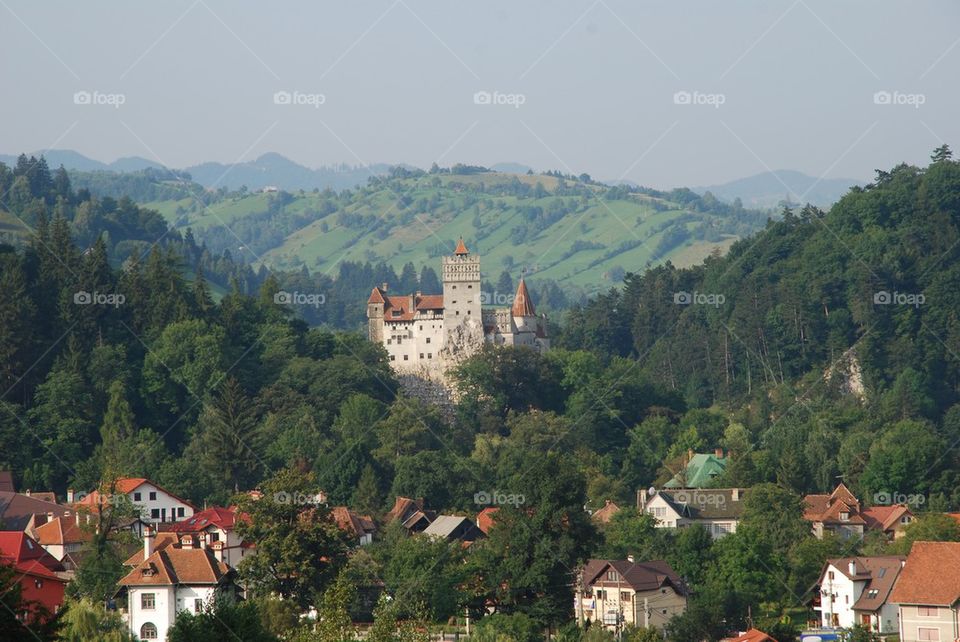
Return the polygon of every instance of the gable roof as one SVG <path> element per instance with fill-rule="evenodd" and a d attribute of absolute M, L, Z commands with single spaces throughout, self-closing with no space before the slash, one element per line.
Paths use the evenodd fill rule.
<path fill-rule="evenodd" d="M 861 512 L 867 528 L 875 530 L 886 531 L 893 529 L 900 521 L 905 516 L 913 517 L 913 514 L 907 506 L 902 504 L 885 506 L 876 506 L 866 509 Z"/>
<path fill-rule="evenodd" d="M 230 567 L 216 559 L 209 549 L 185 549 L 169 547 L 162 550 L 154 552 L 150 557 L 140 563 L 118 582 L 119 586 L 130 586 L 179 585 L 183 584 L 196 585 L 218 585 L 230 572 Z"/>
<path fill-rule="evenodd" d="M 638 593 L 659 589 L 665 586 L 671 586 L 680 594 L 686 594 L 686 588 L 680 577 L 666 561 L 658 560 L 639 562 L 632 562 L 628 560 L 589 559 L 583 570 L 583 584 L 586 586 L 603 585 L 607 582 L 605 573 L 611 568 L 617 572 L 621 578 L 619 582 L 625 584 Z"/>
<path fill-rule="evenodd" d="M 903 604 L 930 605 L 951 607 L 960 599 L 960 542 L 914 542 L 890 598 L 892 602 Z"/>
<path fill-rule="evenodd" d="M 601 508 L 597 510 L 591 515 L 591 519 L 602 524 L 608 523 L 613 517 L 616 514 L 621 510 L 617 504 L 610 500 L 605 500 L 605 505 Z"/>
<path fill-rule="evenodd" d="M 151 480 L 146 478 L 118 478 L 115 483 L 115 492 L 119 494 L 129 494 L 133 492 L 142 485 L 149 484 L 154 487 L 159 491 L 192 508 L 196 511 L 197 507 L 192 503 L 172 493 Z M 101 496 L 100 489 L 95 489 L 73 505 L 79 507 L 87 507 L 92 511 L 96 511 L 106 502 Z"/>
<path fill-rule="evenodd" d="M 408 529 L 420 529 L 424 528 L 435 519 L 436 515 L 435 511 L 424 510 L 422 499 L 414 500 L 406 497 L 398 496 L 393 507 L 386 515 L 386 524 L 396 520 L 400 520 L 403 526 Z"/>
<path fill-rule="evenodd" d="M 455 539 L 460 539 L 466 542 L 470 542 L 482 537 L 484 537 L 484 533 L 476 526 L 472 520 L 464 516 L 450 515 L 439 515 L 423 532 L 423 534 L 442 538 L 450 540 Z"/>
<path fill-rule="evenodd" d="M 656 497 L 660 497 L 680 516 L 695 520 L 724 519 L 739 520 L 742 514 L 745 494 L 749 493 L 749 489 L 711 489 L 670 490 L 666 489 L 658 491 Z M 700 496 L 704 497 L 702 502 Z"/>
<path fill-rule="evenodd" d="M 477 516 L 477 526 L 482 532 L 488 535 L 490 531 L 493 527 L 495 522 L 495 516 L 499 509 L 498 507 L 487 507 L 480 511 Z"/>
<path fill-rule="evenodd" d="M 861 581 L 865 582 L 859 598 L 853 605 L 853 610 L 858 611 L 874 612 L 880 609 L 887 603 L 889 595 L 900 573 L 906 558 L 902 556 L 859 556 L 828 559 L 821 574 L 821 579 L 828 566 L 832 566 L 847 578 L 853 581 Z M 850 573 L 850 563 L 854 563 L 855 574 Z M 875 590 L 876 594 L 870 595 Z"/>
<path fill-rule="evenodd" d="M 37 541 L 20 531 L 0 531 L 0 562 L 14 566 L 18 573 L 60 580 L 56 573 L 64 570 L 62 564 L 45 550 Z"/>
<path fill-rule="evenodd" d="M 373 520 L 368 516 L 360 515 L 344 506 L 338 506 L 331 509 L 331 514 L 340 529 L 350 532 L 359 537 L 372 533 L 376 530 Z"/>
<path fill-rule="evenodd" d="M 829 524 L 844 524 L 865 525 L 867 521 L 860 515 L 860 502 L 841 481 L 831 494 L 812 494 L 805 497 L 805 511 L 803 517 L 808 521 Z M 844 520 L 839 516 L 843 512 L 848 512 L 848 519 Z"/>
<path fill-rule="evenodd" d="M 69 515 L 73 512 L 72 508 L 20 493 L 0 491 L 0 528 L 12 530 L 24 530 L 33 516 L 39 514 L 45 516 L 50 513 L 59 516 Z"/>
<path fill-rule="evenodd" d="M 86 542 L 92 540 L 92 534 L 80 527 L 75 516 L 57 517 L 34 529 L 36 539 L 42 545 L 62 545 Z"/>
<path fill-rule="evenodd" d="M 536 316 L 535 308 L 524 280 L 521 276 L 512 307 L 512 315 L 516 317 Z"/>
<path fill-rule="evenodd" d="M 728 457 L 718 457 L 713 453 L 706 454 L 698 453 L 692 455 L 682 471 L 678 472 L 673 478 L 664 484 L 664 488 L 703 488 L 709 485 L 714 478 L 722 474 L 726 469 Z"/>

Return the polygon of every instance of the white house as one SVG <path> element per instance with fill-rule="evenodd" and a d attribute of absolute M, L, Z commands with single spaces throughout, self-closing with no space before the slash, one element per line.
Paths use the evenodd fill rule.
<path fill-rule="evenodd" d="M 196 512 L 196 508 L 189 502 L 165 490 L 155 483 L 145 478 L 121 478 L 116 481 L 112 491 L 117 494 L 125 494 L 135 506 L 140 509 L 142 519 L 148 523 L 161 523 L 174 522 L 190 517 Z M 109 498 L 104 497 L 110 490 L 105 485 L 99 490 L 95 490 L 74 502 L 73 491 L 68 491 L 68 502 L 73 503 L 77 509 L 98 510 L 100 506 L 109 502 Z"/>
<path fill-rule="evenodd" d="M 234 595 L 233 572 L 225 563 L 217 560 L 208 548 L 194 546 L 190 534 L 181 538 L 181 548 L 170 546 L 155 553 L 152 549 L 155 534 L 149 527 L 144 534 L 144 560 L 119 581 L 120 592 L 127 595 L 127 607 L 124 617 L 132 634 L 142 640 L 166 640 L 168 631 L 180 611 L 198 612 L 211 602 L 216 594 Z"/>
<path fill-rule="evenodd" d="M 651 494 L 645 490 L 638 491 L 638 508 L 656 518 L 658 528 L 682 528 L 697 524 L 703 525 L 715 540 L 729 533 L 735 533 L 742 513 L 744 489 L 723 489 L 706 488 L 702 489 L 664 489 Z"/>
<path fill-rule="evenodd" d="M 850 628 L 857 623 L 876 633 L 896 633 L 898 629 L 898 605 L 890 601 L 889 597 L 906 558 L 902 556 L 877 556 L 873 557 L 850 557 L 827 560 L 821 575 L 819 604 L 815 602 L 814 610 L 818 611 L 821 627 Z"/>

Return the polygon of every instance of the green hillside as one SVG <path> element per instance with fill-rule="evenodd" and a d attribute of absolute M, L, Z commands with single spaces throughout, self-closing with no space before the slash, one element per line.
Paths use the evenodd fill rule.
<path fill-rule="evenodd" d="M 589 293 L 602 290 L 619 281 L 623 274 L 669 260 L 684 267 L 699 262 L 713 251 L 724 251 L 732 242 L 763 227 L 767 215 L 681 190 L 665 193 L 639 188 L 612 187 L 560 175 L 519 175 L 480 171 L 457 173 L 442 170 L 431 173 L 396 170 L 392 176 L 353 191 L 238 194 L 224 195 L 204 207 L 191 198 L 146 203 L 179 229 L 192 228 L 195 235 L 213 249 L 240 253 L 244 259 L 279 270 L 307 269 L 334 274 L 340 260 L 386 262 L 398 271 L 405 264 L 437 266 L 439 255 L 451 252 L 454 240 L 462 235 L 471 250 L 484 256 L 485 278 L 494 279 L 502 270 L 520 271 Z"/>

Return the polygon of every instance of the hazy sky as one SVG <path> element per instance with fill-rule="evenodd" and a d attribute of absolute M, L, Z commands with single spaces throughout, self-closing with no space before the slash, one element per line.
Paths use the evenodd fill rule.
<path fill-rule="evenodd" d="M 816 176 L 865 178 L 900 161 L 922 163 L 942 140 L 960 148 L 960 2 L 944 1 L 731 0 L 451 2 L 447 1 L 255 2 L 200 0 L 154 2 L 48 2 L 0 0 L 0 153 L 71 148 L 103 161 L 136 154 L 177 168 L 208 160 L 234 163 L 274 150 L 308 166 L 336 163 L 406 162 L 420 166 L 511 161 L 608 179 L 627 178 L 653 187 L 712 184 L 770 169 L 793 168 Z"/>

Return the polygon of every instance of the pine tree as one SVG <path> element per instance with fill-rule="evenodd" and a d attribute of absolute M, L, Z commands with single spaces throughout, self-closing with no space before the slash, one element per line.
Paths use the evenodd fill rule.
<path fill-rule="evenodd" d="M 137 431 L 134 414 L 126 396 L 126 389 L 122 380 L 116 380 L 109 388 L 109 400 L 100 430 L 101 442 L 100 452 L 101 470 L 105 479 L 112 479 L 134 472 L 129 468 L 138 462 L 128 461 L 131 455 L 129 445 L 136 435 Z"/>
<path fill-rule="evenodd" d="M 364 468 L 357 483 L 357 487 L 353 494 L 351 502 L 355 509 L 362 514 L 368 515 L 372 515 L 380 511 L 383 501 L 383 496 L 378 486 L 376 473 L 371 465 L 367 464 Z"/>
<path fill-rule="evenodd" d="M 262 465 L 261 453 L 263 449 L 262 437 L 253 403 L 248 399 L 237 380 L 231 377 L 221 387 L 217 395 L 205 405 L 200 418 L 197 437 L 202 455 L 202 465 L 212 477 L 220 482 L 226 491 L 247 487 L 255 478 Z"/>

